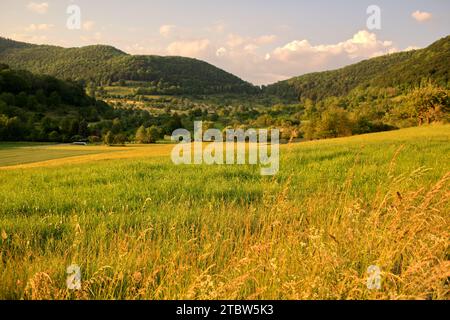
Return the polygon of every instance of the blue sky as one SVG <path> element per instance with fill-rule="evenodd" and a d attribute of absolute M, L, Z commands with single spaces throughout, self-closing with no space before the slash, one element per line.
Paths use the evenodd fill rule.
<path fill-rule="evenodd" d="M 289 0 L 230 0 L 226 1 L 204 0 L 184 1 L 180 0 L 150 1 L 129 0 L 125 1 L 111 0 L 67 0 L 0 0 L 0 35 L 27 42 L 60 45 L 65 47 L 80 46 L 99 43 L 112 45 L 132 54 L 182 55 L 205 60 L 256 84 L 265 84 L 310 72 L 336 68 L 381 54 L 424 47 L 440 38 L 450 34 L 450 0 L 370 0 L 315 1 Z M 368 30 L 366 23 L 368 16 L 366 10 L 369 5 L 377 5 L 381 10 L 381 30 Z M 71 30 L 66 27 L 68 16 L 66 10 L 69 5 L 78 5 L 81 11 L 81 29 Z"/>

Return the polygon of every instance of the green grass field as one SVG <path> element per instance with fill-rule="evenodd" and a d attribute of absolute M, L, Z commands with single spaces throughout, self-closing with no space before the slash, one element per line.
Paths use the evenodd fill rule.
<path fill-rule="evenodd" d="M 262 177 L 257 166 L 241 165 L 225 166 L 173 166 L 169 156 L 171 146 L 138 146 L 120 149 L 118 158 L 110 157 L 107 146 L 93 152 L 100 153 L 94 161 L 89 156 L 36 163 L 32 166 L 3 168 L 0 172 L 0 299 L 325 299 L 448 299 L 450 209 L 449 205 L 450 125 L 443 125 L 281 146 L 280 172 L 274 177 Z M 38 147 L 35 158 L 21 148 L 14 148 L 0 145 L 0 166 L 12 164 L 14 157 L 36 161 L 59 156 L 47 153 L 47 147 Z M 82 272 L 82 291 L 69 291 L 66 287 L 66 268 L 72 264 L 80 265 Z M 382 289 L 370 290 L 366 287 L 367 269 L 370 265 L 378 265 L 382 272 Z"/>

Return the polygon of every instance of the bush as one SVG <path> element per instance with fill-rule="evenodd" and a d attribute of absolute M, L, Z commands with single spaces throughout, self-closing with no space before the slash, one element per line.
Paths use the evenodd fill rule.
<path fill-rule="evenodd" d="M 60 140 L 60 134 L 56 131 L 52 131 L 48 136 L 49 140 L 53 142 L 56 142 Z"/>
<path fill-rule="evenodd" d="M 126 139 L 125 135 L 121 134 L 116 134 L 118 135 L 115 135 L 113 140 L 114 144 L 119 145 L 124 145 L 126 141 Z"/>
<path fill-rule="evenodd" d="M 89 143 L 93 144 L 98 143 L 102 142 L 101 141 L 100 137 L 96 136 L 89 136 L 88 139 Z"/>

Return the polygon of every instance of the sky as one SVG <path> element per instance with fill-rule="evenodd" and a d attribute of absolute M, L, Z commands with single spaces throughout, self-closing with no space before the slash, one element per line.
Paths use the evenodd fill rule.
<path fill-rule="evenodd" d="M 450 34 L 450 0 L 353 0 L 314 0 L 229 0 L 225 1 L 207 0 L 129 0 L 125 1 L 113 0 L 0 0 L 0 36 L 32 43 L 76 47 L 95 44 L 105 44 L 114 46 L 130 54 L 178 55 L 204 60 L 255 84 L 267 84 L 307 73 L 334 69 L 369 58 L 389 53 L 426 47 L 435 41 Z M 79 15 L 73 10 L 73 6 L 79 8 Z M 368 7 L 375 5 L 375 10 Z"/>

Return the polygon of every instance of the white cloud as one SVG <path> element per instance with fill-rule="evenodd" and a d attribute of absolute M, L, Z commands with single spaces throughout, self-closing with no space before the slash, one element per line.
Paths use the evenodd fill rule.
<path fill-rule="evenodd" d="M 325 62 L 333 57 L 340 56 L 350 59 L 363 58 L 371 57 L 375 54 L 381 51 L 387 53 L 392 47 L 392 41 L 382 41 L 378 40 L 376 35 L 365 30 L 361 30 L 354 35 L 351 39 L 335 44 L 329 44 L 311 45 L 308 40 L 296 40 L 289 43 L 282 47 L 276 48 L 271 55 L 272 58 L 283 62 L 295 62 L 301 60 L 305 61 L 304 58 L 312 59 L 319 63 L 322 61 Z"/>
<path fill-rule="evenodd" d="M 403 50 L 406 51 L 410 51 L 417 50 L 421 49 L 421 47 L 415 46 L 409 46 Z"/>
<path fill-rule="evenodd" d="M 230 47 L 236 47 L 240 46 L 245 43 L 245 38 L 239 35 L 235 34 L 229 34 L 227 38 L 227 40 L 226 44 Z"/>
<path fill-rule="evenodd" d="M 219 47 L 221 48 L 217 49 L 216 54 L 217 57 L 221 57 L 226 55 L 227 51 L 227 49 L 223 47 Z"/>
<path fill-rule="evenodd" d="M 418 11 L 416 11 L 412 13 L 412 17 L 419 22 L 424 22 L 430 20 L 432 18 L 432 14 L 431 13 L 417 10 Z"/>
<path fill-rule="evenodd" d="M 95 22 L 93 21 L 85 21 L 82 26 L 84 30 L 89 31 L 91 31 L 95 26 Z"/>
<path fill-rule="evenodd" d="M 167 48 L 167 54 L 172 55 L 183 56 L 195 58 L 203 57 L 206 53 L 207 49 L 209 49 L 210 44 L 210 40 L 206 39 L 200 39 L 198 40 L 185 40 L 172 42 Z"/>
<path fill-rule="evenodd" d="M 176 27 L 175 25 L 162 25 L 159 30 L 160 35 L 167 38 L 171 36 Z"/>
<path fill-rule="evenodd" d="M 52 24 L 30 24 L 29 26 L 24 29 L 29 32 L 42 31 L 46 31 L 54 27 L 54 25 Z"/>
<path fill-rule="evenodd" d="M 34 12 L 39 14 L 43 14 L 47 13 L 49 6 L 50 5 L 46 2 L 41 3 L 31 2 L 30 2 L 27 6 L 28 9 Z"/>
<path fill-rule="evenodd" d="M 249 52 L 253 52 L 261 46 L 267 45 L 273 43 L 276 39 L 276 35 L 263 35 L 256 38 L 252 38 L 246 37 L 236 34 L 228 34 L 226 42 L 227 46 L 235 50 L 243 50 Z"/>

